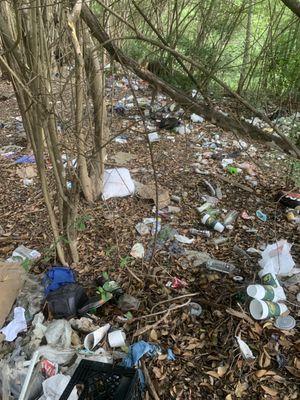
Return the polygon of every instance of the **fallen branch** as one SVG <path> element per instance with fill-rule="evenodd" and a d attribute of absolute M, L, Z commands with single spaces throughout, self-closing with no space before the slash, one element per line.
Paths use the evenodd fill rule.
<path fill-rule="evenodd" d="M 145 378 L 146 383 L 152 396 L 154 399 L 155 400 L 160 400 L 160 398 L 157 393 L 153 383 L 150 376 L 149 372 L 146 366 L 144 361 L 143 360 L 141 361 L 142 367 L 142 368 Z"/>
<path fill-rule="evenodd" d="M 175 301 L 181 299 L 189 297 L 193 297 L 199 295 L 200 293 L 201 292 L 197 292 L 195 293 L 182 295 L 177 297 L 162 301 L 158 303 L 157 303 L 152 307 L 151 312 L 158 306 L 166 303 Z"/>

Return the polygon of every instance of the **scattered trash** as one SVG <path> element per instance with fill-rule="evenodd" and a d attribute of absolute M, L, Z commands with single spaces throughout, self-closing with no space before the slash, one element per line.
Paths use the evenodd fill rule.
<path fill-rule="evenodd" d="M 195 123 L 200 123 L 204 122 L 204 118 L 194 113 L 191 116 L 191 121 Z"/>
<path fill-rule="evenodd" d="M 225 217 L 223 223 L 224 226 L 227 227 L 234 224 L 237 219 L 239 215 L 239 212 L 234 210 L 229 212 L 228 213 Z"/>
<path fill-rule="evenodd" d="M 63 318 L 71 318 L 76 316 L 84 306 L 87 303 L 88 299 L 84 290 L 80 285 L 76 284 L 66 284 L 51 292 L 46 296 L 45 303 L 45 309 L 49 315 L 56 319 Z"/>
<path fill-rule="evenodd" d="M 145 236 L 149 234 L 150 234 L 151 230 L 149 226 L 147 224 L 143 223 L 137 223 L 135 226 L 135 228 L 137 231 L 141 236 Z"/>
<path fill-rule="evenodd" d="M 227 171 L 232 175 L 234 175 L 238 173 L 239 172 L 237 167 L 235 167 L 228 165 L 227 167 Z"/>
<path fill-rule="evenodd" d="M 102 196 L 103 200 L 107 200 L 111 198 L 118 197 L 124 197 L 132 195 L 134 193 L 135 187 L 133 180 L 131 178 L 129 170 L 125 168 L 117 168 L 113 169 L 109 169 L 104 171 L 103 187 L 103 191 Z"/>
<path fill-rule="evenodd" d="M 276 201 L 278 201 L 283 205 L 286 207 L 293 208 L 300 206 L 300 193 L 292 193 L 280 191 L 276 196 Z"/>
<path fill-rule="evenodd" d="M 56 266 L 52 267 L 46 272 L 42 281 L 42 283 L 45 289 L 45 293 L 46 295 L 53 291 L 57 290 L 58 289 L 62 286 L 77 282 L 76 281 L 76 279 L 74 271 L 70 268 L 66 267 L 65 267 Z"/>
<path fill-rule="evenodd" d="M 194 302 L 190 302 L 189 307 L 189 312 L 191 316 L 199 317 L 202 313 L 202 308 L 200 304 Z"/>
<path fill-rule="evenodd" d="M 194 236 L 200 236 L 208 238 L 210 238 L 212 234 L 211 233 L 210 231 L 206 230 L 200 230 L 192 228 L 189 231 L 190 234 Z"/>
<path fill-rule="evenodd" d="M 81 387 L 80 399 L 91 399 L 99 397 L 101 395 L 103 399 L 110 399 L 139 400 L 143 399 L 141 384 L 139 377 L 138 371 L 132 368 L 126 368 L 89 360 L 81 360 L 71 379 L 59 400 L 68 400 L 70 395 L 76 387 Z M 101 388 L 101 392 L 99 394 L 99 388 Z"/>
<path fill-rule="evenodd" d="M 250 216 L 249 216 L 248 212 L 244 210 L 241 214 L 241 218 L 245 220 L 249 220 L 254 218 Z"/>
<path fill-rule="evenodd" d="M 253 318 L 257 320 L 261 320 L 273 317 L 277 317 L 281 315 L 287 311 L 288 309 L 286 305 L 282 303 L 277 303 L 273 302 L 254 299 L 250 302 L 250 312 Z"/>
<path fill-rule="evenodd" d="M 108 340 L 110 347 L 114 348 L 117 347 L 122 347 L 126 345 L 125 340 L 126 340 L 126 336 L 124 332 L 120 330 L 118 330 L 108 333 Z"/>
<path fill-rule="evenodd" d="M 280 241 L 266 247 L 266 248 L 262 253 L 262 260 L 258 262 L 262 269 L 270 268 L 276 274 L 286 276 L 284 275 L 289 275 L 295 265 L 295 263 L 290 253 L 290 248 L 291 250 L 292 245 L 285 240 L 280 240 Z"/>
<path fill-rule="evenodd" d="M 130 295 L 125 293 L 126 294 L 121 295 L 118 300 L 118 307 L 124 312 L 132 311 L 134 310 L 138 310 L 140 305 L 140 300 L 139 300 L 134 297 Z"/>
<path fill-rule="evenodd" d="M 288 315 L 289 316 L 280 316 L 276 319 L 274 324 L 278 329 L 285 330 L 291 330 L 296 326 L 296 322 L 294 318 L 292 316 Z"/>
<path fill-rule="evenodd" d="M 167 117 L 169 118 L 163 118 L 159 123 L 159 129 L 162 129 L 171 130 L 181 125 L 181 121 L 177 118 L 171 117 Z"/>
<path fill-rule="evenodd" d="M 19 245 L 13 252 L 11 258 L 13 262 L 20 260 L 23 261 L 27 260 L 27 259 L 31 261 L 38 260 L 41 256 L 41 255 L 38 251 L 30 249 L 22 245 Z"/>
<path fill-rule="evenodd" d="M 152 132 L 148 134 L 148 139 L 150 143 L 157 142 L 160 140 L 160 135 L 156 132 Z"/>
<path fill-rule="evenodd" d="M 185 236 L 177 234 L 174 235 L 176 236 L 174 236 L 177 241 L 184 244 L 190 244 L 194 242 L 194 239 L 191 239 Z"/>
<path fill-rule="evenodd" d="M 274 288 L 271 286 L 266 286 L 255 284 L 257 285 L 249 285 L 247 288 L 247 295 L 251 297 L 260 300 L 276 301 L 281 300 L 286 300 L 286 297 L 284 293 L 282 288 Z"/>
<path fill-rule="evenodd" d="M 25 270 L 20 264 L 16 263 L 6 263 L 0 262 L 0 327 L 1 329 L 17 297 L 24 284 L 25 280 Z"/>
<path fill-rule="evenodd" d="M 176 127 L 175 126 L 174 131 L 177 133 L 181 135 L 187 135 L 191 133 L 191 129 L 187 126 L 183 125 L 181 125 Z"/>
<path fill-rule="evenodd" d="M 170 361 L 175 361 L 176 359 L 176 357 L 172 350 L 173 349 L 168 348 L 167 351 L 167 360 Z"/>
<path fill-rule="evenodd" d="M 136 243 L 132 248 L 130 254 L 132 257 L 137 258 L 143 258 L 145 254 L 145 251 L 144 246 L 140 243 Z"/>
<path fill-rule="evenodd" d="M 57 374 L 57 375 L 51 377 L 45 380 L 42 385 L 43 385 L 43 391 L 45 398 L 45 400 L 57 400 L 61 399 L 61 395 L 63 395 L 64 391 L 69 383 L 71 379 L 71 377 L 66 375 L 61 374 Z M 68 397 L 68 400 L 77 400 L 78 398 L 77 390 L 78 389 L 74 388 Z"/>
<path fill-rule="evenodd" d="M 84 346 L 86 350 L 90 351 L 94 349 L 101 341 L 105 336 L 109 330 L 111 326 L 110 324 L 107 324 L 102 327 L 99 328 L 86 336 L 84 340 Z"/>
<path fill-rule="evenodd" d="M 223 225 L 212 216 L 208 214 L 204 214 L 201 219 L 202 224 L 203 224 L 214 229 L 215 230 L 221 233 L 223 232 L 225 228 L 224 225 Z"/>
<path fill-rule="evenodd" d="M 130 346 L 129 351 L 127 357 L 123 360 L 122 364 L 126 367 L 133 367 L 138 366 L 138 364 L 141 358 L 145 355 L 149 356 L 150 357 L 154 357 L 160 354 L 161 350 L 159 346 L 143 341 L 139 341 Z"/>
<path fill-rule="evenodd" d="M 221 261 L 212 259 L 208 259 L 205 264 L 206 268 L 212 270 L 228 274 L 231 274 L 236 269 L 235 266 L 232 265 L 228 263 Z"/>
<path fill-rule="evenodd" d="M 268 216 L 260 210 L 257 210 L 256 213 L 257 218 L 261 220 L 262 222 L 266 222 L 268 220 Z"/>
<path fill-rule="evenodd" d="M 5 336 L 5 340 L 9 342 L 14 341 L 19 333 L 27 330 L 27 325 L 25 317 L 25 309 L 21 307 L 16 307 L 14 310 L 14 318 L 6 327 L 2 328 L 0 332 L 4 334 Z"/>
<path fill-rule="evenodd" d="M 168 281 L 166 285 L 166 287 L 169 287 L 175 289 L 181 289 L 188 286 L 187 282 L 183 280 L 176 277 L 171 280 L 173 281 Z"/>
<path fill-rule="evenodd" d="M 255 357 L 252 352 L 248 345 L 247 345 L 245 341 L 243 341 L 240 337 L 236 336 L 235 338 L 236 338 L 238 344 L 242 355 L 244 359 L 248 361 L 252 361 L 255 360 Z"/>
<path fill-rule="evenodd" d="M 128 139 L 127 135 L 120 135 L 118 136 L 113 140 L 117 143 L 122 144 L 126 144 L 128 141 Z"/>
<path fill-rule="evenodd" d="M 34 155 L 26 155 L 19 157 L 15 162 L 15 164 L 25 164 L 36 163 Z"/>

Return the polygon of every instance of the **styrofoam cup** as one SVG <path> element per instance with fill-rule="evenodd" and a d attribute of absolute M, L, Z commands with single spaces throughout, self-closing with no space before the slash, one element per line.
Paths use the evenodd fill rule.
<path fill-rule="evenodd" d="M 108 341 L 110 346 L 113 347 L 120 347 L 125 346 L 126 335 L 125 334 L 122 330 L 115 330 L 117 331 L 110 332 L 108 335 Z"/>
<path fill-rule="evenodd" d="M 275 317 L 279 316 L 288 310 L 286 305 L 281 303 L 277 303 L 255 299 L 253 299 L 250 304 L 250 312 L 253 318 L 257 320 L 262 320 L 268 318 Z"/>

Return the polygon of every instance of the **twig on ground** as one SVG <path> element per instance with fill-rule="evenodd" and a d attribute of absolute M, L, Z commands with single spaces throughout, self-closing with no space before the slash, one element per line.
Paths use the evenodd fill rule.
<path fill-rule="evenodd" d="M 149 391 L 154 399 L 156 400 L 160 400 L 160 398 L 157 393 L 153 383 L 150 376 L 149 372 L 146 366 L 144 361 L 143 360 L 141 361 L 142 367 L 142 368 Z"/>

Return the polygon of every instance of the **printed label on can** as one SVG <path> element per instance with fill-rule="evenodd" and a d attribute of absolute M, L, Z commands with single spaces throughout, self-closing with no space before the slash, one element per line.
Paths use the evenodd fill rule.
<path fill-rule="evenodd" d="M 275 277 L 270 273 L 268 273 L 261 278 L 263 285 L 270 286 L 274 288 L 278 287 L 278 284 Z"/>
<path fill-rule="evenodd" d="M 274 289 L 272 286 L 268 285 L 266 285 L 265 287 L 264 285 L 265 293 L 265 297 L 264 295 L 263 300 L 271 301 L 273 300 L 275 296 Z"/>
<path fill-rule="evenodd" d="M 268 307 L 268 317 L 275 317 L 280 316 L 281 312 L 280 306 L 276 303 L 268 301 L 266 301 L 266 303 Z"/>

